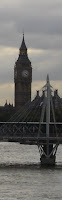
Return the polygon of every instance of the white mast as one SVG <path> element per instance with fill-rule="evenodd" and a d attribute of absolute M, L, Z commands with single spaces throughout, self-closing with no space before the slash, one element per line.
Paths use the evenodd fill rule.
<path fill-rule="evenodd" d="M 50 88 L 49 75 L 47 75 L 47 85 L 46 83 L 47 89 L 47 97 L 46 110 L 46 136 L 48 139 L 49 135 L 49 130 L 50 116 L 50 95 L 51 91 L 50 93 Z"/>
<path fill-rule="evenodd" d="M 50 88 L 49 75 L 47 75 L 47 85 L 46 83 L 47 91 L 47 96 L 46 109 L 46 131 L 47 145 L 47 155 L 49 155 L 49 130 L 50 116 L 50 97 L 51 91 L 50 93 Z"/>
<path fill-rule="evenodd" d="M 50 131 L 51 131 L 50 128 L 51 130 L 50 125 L 50 102 L 51 104 L 52 112 L 54 121 L 55 123 L 55 117 L 54 112 L 52 98 L 51 93 L 52 89 L 51 91 L 52 86 L 50 85 L 49 76 L 48 74 L 47 76 L 47 80 L 46 85 L 42 88 L 45 88 L 45 94 L 46 92 L 45 98 L 43 103 L 43 107 L 41 115 L 42 122 L 43 121 L 45 112 L 45 108 L 46 110 L 46 141 L 44 145 L 43 143 L 43 147 L 41 144 L 41 163 L 46 164 L 55 164 L 55 157 L 58 146 L 58 142 L 54 147 L 54 143 L 53 140 L 50 144 Z M 51 136 L 53 138 L 55 137 Z M 51 133 L 52 135 L 52 131 Z"/>

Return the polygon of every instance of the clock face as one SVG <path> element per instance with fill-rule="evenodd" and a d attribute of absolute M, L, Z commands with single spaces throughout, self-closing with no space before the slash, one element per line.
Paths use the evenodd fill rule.
<path fill-rule="evenodd" d="M 24 77 L 28 77 L 29 75 L 29 74 L 28 70 L 23 70 L 22 73 L 23 78 Z"/>

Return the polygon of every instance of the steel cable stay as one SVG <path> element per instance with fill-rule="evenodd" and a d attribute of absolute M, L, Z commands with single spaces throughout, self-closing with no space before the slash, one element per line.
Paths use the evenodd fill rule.
<path fill-rule="evenodd" d="M 31 104 L 29 104 L 27 109 L 25 105 L 21 113 L 19 113 L 19 115 L 15 118 L 15 122 L 20 122 L 21 120 L 21 123 L 23 119 L 29 109 L 29 105 Z"/>
<path fill-rule="evenodd" d="M 16 111 L 14 115 L 7 121 L 9 122 L 13 122 L 15 119 L 23 109 L 21 108 L 19 108 L 18 111 Z"/>
<path fill-rule="evenodd" d="M 7 132 L 9 128 L 10 131 L 11 127 L 11 124 L 14 122 L 16 122 L 16 118 L 17 120 L 20 114 L 21 116 L 20 112 L 24 109 L 19 109 L 18 112 L 15 113 L 12 118 L 9 118 L 11 119 L 6 122 L 1 123 L 0 130 L 0 134 L 2 130 L 2 133 L 4 133 L 4 131 Z M 15 119 L 14 116 L 17 116 Z M 29 104 L 30 106 L 30 101 Z M 27 102 L 27 104 L 28 104 L 28 103 Z M 26 105 L 25 104 L 25 106 L 26 106 Z M 25 113 L 25 110 L 24 111 Z M 12 120 L 13 120 L 13 121 L 12 122 Z"/>
<path fill-rule="evenodd" d="M 40 121 L 39 120 L 41 112 L 42 102 L 43 104 L 43 99 L 41 99 L 41 96 L 39 100 L 38 98 L 38 104 L 36 101 L 37 105 L 36 103 L 36 109 L 34 109 L 34 112 L 33 121 Z M 35 117 L 34 118 L 34 116 L 35 116 Z M 38 117 L 39 117 L 39 118 L 38 119 Z M 38 120 L 36 120 L 36 119 L 37 119 Z"/>
<path fill-rule="evenodd" d="M 36 105 L 39 106 L 39 100 L 37 98 L 35 103 L 35 100 L 32 104 L 31 102 L 32 106 L 31 104 L 31 110 L 30 108 L 28 113 L 27 111 L 27 115 L 23 118 L 25 119 L 22 120 L 26 122 L 26 125 L 27 125 L 27 121 L 31 122 L 35 121 L 35 117 L 33 115 L 33 108 L 35 108 L 36 110 L 36 112 L 38 112 L 37 109 L 36 109 Z M 25 126 L 24 124 L 24 128 L 28 131 L 29 128 L 29 133 L 33 133 L 32 134 L 35 132 L 35 128 L 37 132 L 38 131 L 38 127 L 36 125 L 35 127 L 31 125 L 30 127 L 30 124 L 28 124 L 28 128 L 27 130 L 27 126 Z M 34 109 L 34 111 L 35 111 L 35 110 Z M 28 117 L 28 118 L 27 119 L 27 117 Z M 34 120 L 33 121 L 33 119 L 34 119 Z"/>
<path fill-rule="evenodd" d="M 30 109 L 29 108 L 31 104 L 30 100 L 29 102 L 26 103 L 24 107 L 24 108 L 19 109 L 7 122 L 3 122 L 5 123 L 1 125 L 3 126 L 0 126 L 0 131 L 3 130 L 3 133 L 6 128 L 8 131 L 8 127 L 10 130 L 11 123 L 16 122 L 16 121 L 19 122 L 21 117 L 22 117 L 22 121 L 21 119 L 22 122 L 24 116 L 25 116 L 28 111 L 30 112 Z M 28 110 L 27 108 L 28 106 Z"/>
<path fill-rule="evenodd" d="M 37 114 L 37 110 L 39 111 L 40 110 L 40 114 L 41 116 L 42 105 L 45 97 L 43 96 L 44 97 L 40 96 L 40 98 L 37 105 L 36 104 L 37 108 L 37 109 L 36 111 L 35 109 L 35 113 L 37 116 L 39 112 Z"/>
<path fill-rule="evenodd" d="M 34 120 L 35 121 L 35 120 L 34 116 L 32 116 L 33 108 L 33 106 L 30 112 L 29 110 L 29 114 L 28 112 L 26 117 L 26 118 L 25 118 L 22 120 L 26 122 L 26 124 L 27 126 L 27 122 L 30 121 L 28 122 L 32 122 L 33 122 L 33 118 Z M 37 131 L 37 126 L 34 128 L 35 125 L 34 126 L 30 126 L 30 123 L 29 123 L 28 126 L 29 132 L 34 133 L 36 131 L 34 130 L 36 128 Z M 28 115 L 28 119 L 29 120 L 27 121 L 27 117 Z M 38 99 L 37 101 L 37 106 L 38 104 Z M 37 113 L 37 108 L 36 111 Z M 34 121 L 34 125 L 35 123 Z M 35 104 L 34 105 L 35 107 Z"/>
<path fill-rule="evenodd" d="M 39 103 L 36 108 L 36 110 L 34 107 L 33 114 L 31 120 L 33 122 L 40 120 L 38 119 L 39 115 Z"/>
<path fill-rule="evenodd" d="M 13 115 L 13 120 L 15 123 L 17 119 L 22 116 L 22 115 L 25 111 L 28 106 L 29 108 L 29 106 L 31 102 L 29 101 L 24 105 L 25 106 L 20 109 L 18 110 L 20 111 L 15 113 L 15 119 Z M 10 119 L 11 121 L 11 118 Z"/>
<path fill-rule="evenodd" d="M 18 121 L 18 122 L 23 120 L 23 119 L 25 115 L 29 109 L 31 102 L 29 101 L 28 103 L 23 106 L 25 107 L 23 107 L 21 112 L 19 112 L 19 115 L 15 118 L 15 122 Z"/>
<path fill-rule="evenodd" d="M 57 136 L 57 128 L 56 123 L 54 110 L 53 105 L 52 96 L 50 96 L 51 102 L 52 111 L 54 124 L 55 129 L 56 133 Z"/>
<path fill-rule="evenodd" d="M 28 121 L 32 121 L 32 112 L 35 107 L 36 110 L 36 103 L 38 106 L 38 103 L 39 99 L 37 97 L 35 100 L 31 102 L 29 109 L 29 113 L 28 111 L 26 117 L 25 115 L 23 120 L 26 121 L 28 116 Z M 30 118 L 30 116 L 31 116 L 31 117 Z"/>
<path fill-rule="evenodd" d="M 15 122 L 20 115 L 19 114 L 23 112 L 24 108 L 22 107 L 18 109 L 19 110 L 15 112 L 15 114 L 6 122 Z M 25 107 L 29 106 L 32 102 L 28 101 L 24 106 Z M 36 95 L 31 98 L 33 99 L 37 98 L 36 97 Z M 39 91 L 40 93 L 42 91 L 42 87 Z"/>
<path fill-rule="evenodd" d="M 24 109 L 23 107 L 21 114 L 19 111 L 19 113 L 13 121 L 15 122 L 18 121 L 18 122 L 23 120 L 23 122 L 25 117 L 25 120 L 27 116 L 31 111 L 30 106 L 31 108 L 31 103 L 29 103 L 28 105 L 27 103 L 27 107 L 25 104 Z"/>
<path fill-rule="evenodd" d="M 19 108 L 18 111 L 16 111 L 14 115 L 7 121 L 9 122 L 13 121 L 11 122 L 15 121 L 14 122 L 19 118 L 17 117 L 20 117 L 27 107 L 28 106 L 30 106 L 32 102 L 30 102 L 30 99 L 24 106 L 24 107 Z M 33 99 L 35 98 L 34 96 Z"/>
<path fill-rule="evenodd" d="M 26 115 L 24 115 L 23 121 L 26 121 L 27 123 L 27 118 L 28 116 L 28 121 L 32 121 L 32 115 L 33 107 L 35 106 L 35 102 L 32 107 L 32 102 L 29 107 L 30 108 L 26 110 Z M 38 103 L 38 100 L 37 101 Z"/>
<path fill-rule="evenodd" d="M 28 102 L 26 102 L 24 106 L 18 109 L 15 113 L 8 121 L 9 122 L 17 121 L 16 120 L 17 116 L 21 113 L 22 113 L 24 109 L 22 108 L 29 106 L 31 103 L 30 99 Z M 35 97 L 36 96 L 33 96 L 33 100 Z"/>
<path fill-rule="evenodd" d="M 37 120 L 35 120 L 38 114 L 39 108 L 40 107 L 39 103 L 39 99 L 37 99 L 35 103 L 34 101 L 34 105 L 33 103 L 31 111 L 31 116 L 29 117 L 29 121 L 35 122 Z"/>
<path fill-rule="evenodd" d="M 40 135 L 41 129 L 41 122 L 45 121 L 44 120 L 44 117 L 46 105 L 46 98 L 45 96 L 44 101 L 42 107 L 42 109 L 40 119 L 38 132 L 38 136 L 37 137 L 41 136 Z"/>
<path fill-rule="evenodd" d="M 23 121 L 26 121 L 27 123 L 27 117 L 30 118 L 27 116 L 30 116 L 32 109 L 31 103 L 32 104 L 31 102 L 29 109 L 26 110 L 26 115 L 24 115 Z M 28 121 L 29 121 L 29 120 L 28 119 Z"/>
<path fill-rule="evenodd" d="M 2 131 L 3 134 L 5 130 L 6 133 L 7 132 L 9 128 L 10 131 L 11 127 L 11 123 L 12 124 L 16 122 L 16 119 L 19 119 L 17 118 L 21 115 L 20 112 L 22 112 L 23 109 L 19 109 L 18 112 L 15 113 L 12 117 L 13 118 L 9 118 L 11 119 L 6 122 L 1 123 L 0 129 L 0 133 Z M 29 104 L 30 106 L 30 102 L 31 101 L 27 102 L 27 106 Z M 14 117 L 15 115 L 16 117 L 15 119 Z M 25 108 L 24 111 L 25 113 Z M 26 106 L 26 105 L 25 104 L 25 106 Z M 19 122 L 19 121 L 18 120 L 18 122 Z"/>

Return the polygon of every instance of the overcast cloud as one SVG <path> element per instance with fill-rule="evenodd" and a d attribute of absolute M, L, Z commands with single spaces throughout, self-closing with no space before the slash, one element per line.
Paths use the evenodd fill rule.
<path fill-rule="evenodd" d="M 14 66 L 16 59 L 17 61 L 18 54 L 18 50 L 21 44 L 22 40 L 23 30 L 25 34 L 25 41 L 28 48 L 28 55 L 32 63 L 33 71 L 33 92 L 35 87 L 34 86 L 37 81 L 38 84 L 46 79 L 46 74 L 49 73 L 50 77 L 50 79 L 56 81 L 55 85 L 57 85 L 60 91 L 58 91 L 62 94 L 61 86 L 62 76 L 62 0 L 30 0 L 1 0 L 0 3 L 0 94 L 2 94 L 1 98 L 3 99 L 3 105 L 5 101 L 8 97 L 8 101 L 13 102 L 14 96 L 14 88 L 13 84 L 14 80 Z M 11 84 L 10 98 L 9 100 L 9 96 L 7 86 L 9 89 L 9 84 Z M 5 99 L 3 96 L 4 91 L 6 91 L 5 94 Z M 2 84 L 4 85 L 4 89 L 2 89 Z"/>

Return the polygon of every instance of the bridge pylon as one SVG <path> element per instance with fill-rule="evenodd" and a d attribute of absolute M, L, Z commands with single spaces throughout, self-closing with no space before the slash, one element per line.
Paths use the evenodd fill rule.
<path fill-rule="evenodd" d="M 41 164 L 45 165 L 43 164 L 51 165 L 55 165 L 56 154 L 58 146 L 58 142 L 57 141 L 54 145 L 53 138 L 53 137 L 51 133 L 50 122 L 50 108 L 51 106 L 54 122 L 55 125 L 55 116 L 53 107 L 52 96 L 51 94 L 52 90 L 51 91 L 52 86 L 50 85 L 49 76 L 48 74 L 47 77 L 47 82 L 45 86 L 42 88 L 44 89 L 46 93 L 44 102 L 43 103 L 43 108 L 41 113 L 41 117 L 39 127 L 38 137 L 39 135 L 41 126 L 41 122 L 43 122 L 44 114 L 46 110 L 46 136 L 43 144 L 41 145 L 39 145 L 40 158 Z M 55 131 L 56 129 L 56 124 L 55 126 Z M 56 136 L 55 134 L 54 136 Z"/>

